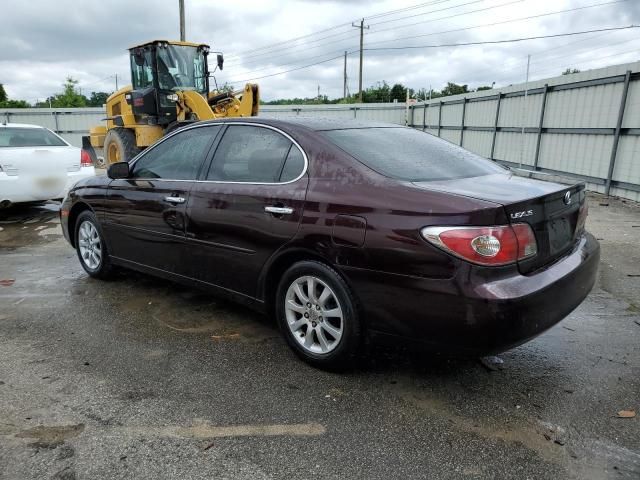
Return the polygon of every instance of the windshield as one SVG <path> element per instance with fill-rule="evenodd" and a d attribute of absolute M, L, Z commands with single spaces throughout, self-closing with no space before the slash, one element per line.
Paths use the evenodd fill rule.
<path fill-rule="evenodd" d="M 168 45 L 167 47 L 158 47 L 157 52 L 158 76 L 159 87 L 164 90 L 182 91 L 185 90 L 194 90 L 202 93 L 206 93 L 206 85 L 205 56 L 202 50 L 195 47 L 189 46 Z"/>
<path fill-rule="evenodd" d="M 5 127 L 0 129 L 0 147 L 26 147 L 49 146 L 66 146 L 67 144 L 60 138 L 48 130 L 43 128 L 19 128 Z"/>
<path fill-rule="evenodd" d="M 368 167 L 388 177 L 415 182 L 422 181 L 449 180 L 459 178 L 473 177 L 505 172 L 505 169 L 491 161 L 432 135 L 415 129 L 403 127 L 369 128 L 334 130 L 321 132 L 335 144 Z"/>

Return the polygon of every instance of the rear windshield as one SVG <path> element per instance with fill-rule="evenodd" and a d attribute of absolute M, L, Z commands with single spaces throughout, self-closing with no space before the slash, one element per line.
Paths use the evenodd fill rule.
<path fill-rule="evenodd" d="M 368 167 L 388 177 L 414 182 L 421 181 L 447 180 L 460 178 L 473 177 L 505 172 L 504 168 L 489 160 L 427 133 L 415 129 L 403 127 L 392 128 L 373 128 L 334 130 L 321 132 L 335 144 Z"/>
<path fill-rule="evenodd" d="M 66 144 L 57 136 L 48 130 L 43 128 L 19 128 L 5 127 L 0 129 L 0 147 L 25 147 L 48 146 L 66 146 Z"/>

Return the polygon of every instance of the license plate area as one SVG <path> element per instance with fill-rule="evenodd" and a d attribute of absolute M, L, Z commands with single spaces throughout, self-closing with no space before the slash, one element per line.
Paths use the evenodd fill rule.
<path fill-rule="evenodd" d="M 573 231 L 570 220 L 564 216 L 559 218 L 551 219 L 548 224 L 549 254 L 552 256 L 561 252 L 567 248 L 571 244 L 573 237 Z"/>
<path fill-rule="evenodd" d="M 42 177 L 34 180 L 38 188 L 47 190 L 58 189 L 63 186 L 63 180 L 58 177 Z"/>

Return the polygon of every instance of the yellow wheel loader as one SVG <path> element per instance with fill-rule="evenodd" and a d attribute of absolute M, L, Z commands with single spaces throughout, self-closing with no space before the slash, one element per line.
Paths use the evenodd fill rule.
<path fill-rule="evenodd" d="M 106 100 L 106 126 L 91 127 L 89 137 L 83 137 L 83 145 L 96 161 L 95 148 L 103 148 L 104 162 L 108 165 L 115 162 L 129 160 L 167 133 L 195 121 L 227 117 L 240 117 L 257 116 L 259 107 L 259 90 L 256 84 L 247 84 L 241 92 L 210 92 L 209 81 L 208 57 L 210 49 L 208 45 L 185 42 L 157 40 L 129 48 L 132 84 L 118 90 Z M 223 55 L 217 53 L 217 68 L 223 69 Z"/>

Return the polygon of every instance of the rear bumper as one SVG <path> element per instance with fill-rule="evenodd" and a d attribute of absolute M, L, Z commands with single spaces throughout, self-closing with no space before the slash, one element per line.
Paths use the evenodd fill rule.
<path fill-rule="evenodd" d="M 423 348 L 443 353 L 478 355 L 501 352 L 530 340 L 562 320 L 584 300 L 595 283 L 599 261 L 599 243 L 587 232 L 569 255 L 545 269 L 529 275 L 520 275 L 514 267 L 499 270 L 475 267 L 465 264 L 452 279 L 427 279 L 345 268 L 344 271 L 360 297 L 372 337 L 408 343 L 417 343 Z"/>
<path fill-rule="evenodd" d="M 58 177 L 58 182 L 51 186 L 47 187 L 40 186 L 37 179 L 30 175 L 8 175 L 5 173 L 0 173 L 0 202 L 7 200 L 11 203 L 19 203 L 48 200 L 58 198 L 63 198 L 69 190 L 78 181 L 85 178 L 95 176 L 95 168 L 91 166 L 89 167 L 81 167 L 77 172 L 69 172 L 65 175 Z"/>

